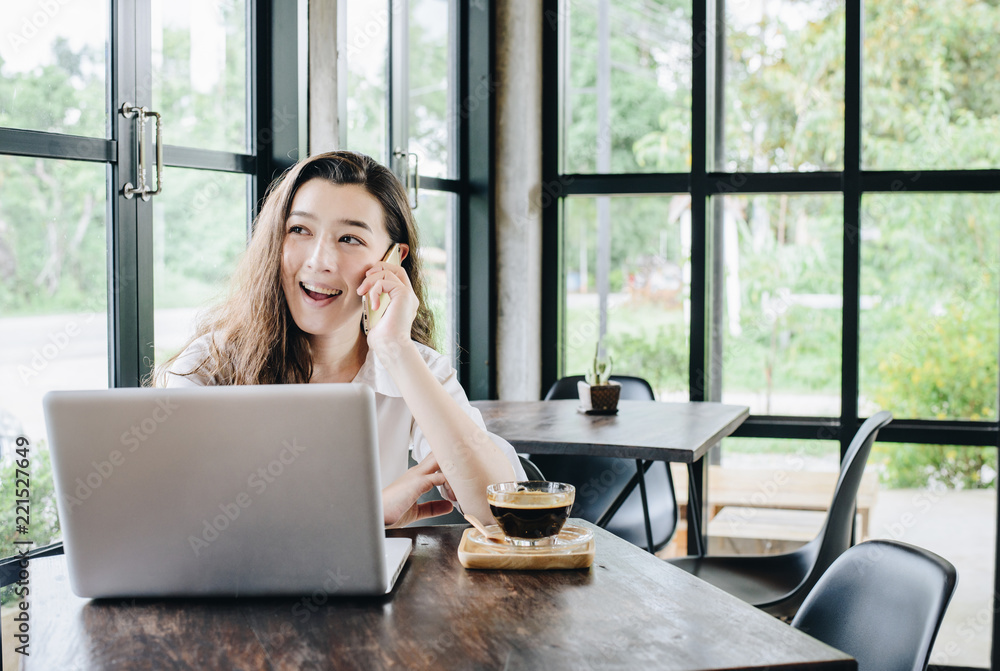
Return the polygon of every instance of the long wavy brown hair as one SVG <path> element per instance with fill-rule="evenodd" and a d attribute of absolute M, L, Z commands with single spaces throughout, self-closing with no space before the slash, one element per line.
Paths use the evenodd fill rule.
<path fill-rule="evenodd" d="M 420 303 L 411 328 L 411 339 L 434 348 L 434 325 L 432 313 L 426 304 L 416 225 L 405 190 L 392 172 L 367 155 L 348 151 L 335 151 L 312 156 L 297 163 L 272 183 L 255 223 L 251 240 L 234 273 L 226 299 L 200 319 L 195 334 L 187 344 L 211 332 L 208 357 L 186 375 L 201 374 L 218 384 L 239 385 L 309 382 L 312 374 L 312 361 L 309 340 L 292 319 L 281 284 L 282 254 L 286 223 L 294 197 L 301 185 L 317 177 L 338 185 L 349 184 L 361 186 L 381 204 L 389 237 L 393 243 L 406 243 L 410 251 L 402 263 Z M 159 384 L 165 383 L 167 370 L 181 354 L 177 354 L 159 367 L 154 379 Z"/>

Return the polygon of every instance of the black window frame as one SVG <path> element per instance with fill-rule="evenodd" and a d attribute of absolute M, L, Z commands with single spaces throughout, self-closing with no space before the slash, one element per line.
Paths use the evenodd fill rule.
<path fill-rule="evenodd" d="M 567 196 L 691 194 L 691 324 L 688 381 L 691 401 L 720 400 L 721 369 L 712 361 L 722 361 L 721 331 L 712 327 L 713 314 L 721 314 L 720 246 L 712 243 L 721 233 L 721 218 L 712 204 L 712 196 L 742 194 L 842 194 L 844 203 L 841 415 L 835 418 L 752 415 L 733 435 L 737 437 L 838 440 L 842 457 L 862 421 L 858 406 L 860 355 L 861 200 L 863 194 L 899 192 L 904 187 L 908 193 L 1000 193 L 1000 170 L 864 170 L 861 165 L 863 1 L 850 0 L 846 3 L 845 78 L 845 145 L 843 170 L 805 173 L 738 173 L 713 170 L 713 166 L 722 164 L 721 147 L 722 127 L 725 0 L 692 0 L 692 156 L 690 173 L 568 174 L 560 173 L 560 31 L 565 9 L 562 0 L 543 0 L 542 55 L 542 183 L 558 186 L 559 197 L 546 202 L 542 210 L 542 392 L 563 374 L 561 344 L 563 325 L 560 211 Z M 880 430 L 878 441 L 1000 448 L 1000 421 L 918 420 L 903 418 Z M 1000 669 L 1000 616 L 1000 598 L 994 590 L 991 668 Z M 703 495 L 707 485 L 707 469 L 695 469 L 695 490 Z M 994 584 L 1000 584 L 1000 532 L 995 551 Z M 998 496 L 998 527 L 1000 523 L 1000 500 Z"/>
<path fill-rule="evenodd" d="M 454 194 L 457 198 L 454 226 L 455 254 L 455 272 L 453 280 L 456 359 L 453 363 L 460 383 L 471 400 L 494 398 L 496 393 L 496 291 L 492 279 L 495 275 L 494 157 L 495 79 L 495 3 L 491 0 L 472 2 L 453 0 L 453 18 L 449 26 L 449 42 L 455 45 L 455 58 L 451 65 L 457 88 L 454 108 L 449 111 L 455 124 L 457 156 L 448 157 L 458 170 L 454 178 L 420 176 L 418 190 Z M 387 58 L 388 105 L 385 155 L 398 176 L 404 172 L 401 162 L 392 155 L 396 147 L 407 147 L 409 114 L 406 77 L 395 70 L 394 64 L 408 57 L 408 35 L 394 23 L 397 13 L 408 13 L 409 0 L 395 0 L 389 4 L 390 37 Z M 347 108 L 341 100 L 341 113 Z"/>
<path fill-rule="evenodd" d="M 150 5 L 110 0 L 108 84 L 108 113 L 111 117 L 111 138 L 84 137 L 22 129 L 0 128 L 0 155 L 105 163 L 108 167 L 107 192 L 108 249 L 109 387 L 138 387 L 151 368 L 153 352 L 152 241 L 152 203 L 137 198 L 121 205 L 121 186 L 133 179 L 132 123 L 116 112 L 124 102 L 150 106 L 152 66 L 147 54 L 136 48 L 138 34 L 151 34 Z M 249 176 L 247 234 L 266 189 L 275 176 L 291 165 L 299 149 L 299 130 L 304 120 L 297 101 L 298 42 L 296 4 L 270 0 L 247 1 L 248 75 L 249 86 L 247 104 L 249 153 L 205 150 L 167 144 L 163 148 L 164 166 L 243 174 Z M 282 108 L 275 109 L 274 100 L 282 100 Z"/>

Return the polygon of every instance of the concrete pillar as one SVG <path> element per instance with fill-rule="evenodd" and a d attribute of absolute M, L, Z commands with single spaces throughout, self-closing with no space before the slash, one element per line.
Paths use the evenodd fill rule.
<path fill-rule="evenodd" d="M 309 71 L 308 148 L 310 155 L 337 149 L 339 135 L 338 102 L 337 88 L 338 82 L 337 53 L 337 0 L 308 0 L 308 67 Z"/>
<path fill-rule="evenodd" d="M 541 313 L 541 84 L 542 3 L 536 0 L 496 0 L 496 10 L 496 231 L 498 299 L 497 330 L 497 393 L 501 400 L 538 400 L 540 391 L 541 379 L 540 317 Z"/>

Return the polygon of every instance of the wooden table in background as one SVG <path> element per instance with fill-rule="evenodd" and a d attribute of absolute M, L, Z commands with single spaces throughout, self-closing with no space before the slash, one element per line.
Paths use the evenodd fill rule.
<path fill-rule="evenodd" d="M 749 407 L 709 402 L 676 403 L 643 401 L 620 401 L 617 415 L 602 416 L 581 414 L 577 410 L 579 400 L 555 400 L 551 401 L 476 401 L 472 404 L 480 410 L 488 430 L 508 440 L 518 452 L 532 454 L 577 454 L 683 463 L 688 465 L 692 495 L 688 511 L 689 529 L 698 529 L 701 533 L 688 535 L 688 554 L 701 554 L 706 546 L 707 519 L 702 505 L 709 477 L 702 458 L 710 448 L 729 435 L 749 417 Z M 698 526 L 690 524 L 694 519 Z"/>
<path fill-rule="evenodd" d="M 445 526 L 397 530 L 390 533 L 414 539 L 414 550 L 391 597 L 337 599 L 322 593 L 296 598 L 243 599 L 85 600 L 70 594 L 64 555 L 31 562 L 31 656 L 23 658 L 26 669 L 132 670 L 155 669 L 436 669 L 679 669 L 857 669 L 855 660 L 620 539 L 596 527 L 596 559 L 591 569 L 558 571 L 469 571 L 460 566 L 456 553 L 463 527 Z"/>

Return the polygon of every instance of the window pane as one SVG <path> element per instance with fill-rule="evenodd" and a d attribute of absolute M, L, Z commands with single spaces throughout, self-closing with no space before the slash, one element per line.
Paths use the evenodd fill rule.
<path fill-rule="evenodd" d="M 455 47 L 450 40 L 450 28 L 453 22 L 452 15 L 457 9 L 453 0 L 410 0 L 409 40 L 409 134 L 409 151 L 418 154 L 420 174 L 437 177 L 455 177 L 455 112 L 454 105 L 456 83 L 450 75 L 458 69 L 453 67 Z M 484 104 L 489 91 L 485 89 L 470 92 L 470 105 L 477 96 L 481 97 L 480 104 Z"/>
<path fill-rule="evenodd" d="M 775 3 L 764 0 L 727 0 L 726 7 L 725 165 L 727 170 L 754 172 L 786 171 L 843 170 L 845 13 L 843 0 L 809 0 L 791 3 Z"/>
<path fill-rule="evenodd" d="M 870 307 L 861 313 L 861 393 L 859 404 L 863 416 L 884 408 L 901 418 L 997 420 L 998 338 L 1000 334 L 1000 309 L 998 305 L 1000 254 L 1000 196 L 993 194 L 874 194 L 863 198 L 861 287 Z"/>
<path fill-rule="evenodd" d="M 606 309 L 607 333 L 604 343 L 613 360 L 613 374 L 643 377 L 652 385 L 659 400 L 688 400 L 690 281 L 690 198 L 687 194 L 661 197 L 568 198 L 564 204 L 562 264 L 564 268 L 565 302 L 564 358 L 562 375 L 582 375 L 591 367 L 600 330 L 601 317 L 600 290 L 597 269 L 601 254 L 609 267 Z M 606 219 L 610 234 L 609 248 L 597 244 L 599 220 Z"/>
<path fill-rule="evenodd" d="M 245 249 L 247 237 L 247 175 L 167 168 L 164 180 L 172 186 L 154 200 L 154 331 L 156 363 L 160 364 L 178 352 L 193 334 L 199 310 L 213 305 L 222 298 L 239 255 Z"/>
<path fill-rule="evenodd" d="M 811 416 L 840 416 L 842 305 L 842 256 L 843 198 L 839 195 L 756 195 L 724 198 L 724 313 L 719 320 L 723 329 L 723 402 L 748 405 L 752 414 Z"/>
<path fill-rule="evenodd" d="M 108 384 L 106 207 L 105 166 L 100 164 L 0 156 L 0 343 L 0 445 L 2 449 L 2 481 L 8 485 L 14 483 L 12 457 L 18 435 L 29 439 L 31 511 L 28 535 L 15 534 L 14 488 L 5 485 L 0 513 L 0 557 L 16 555 L 14 540 L 32 539 L 39 546 L 59 536 L 54 491 L 41 398 L 49 390 L 106 388 Z"/>
<path fill-rule="evenodd" d="M 564 66 L 562 94 L 564 140 L 561 171 L 565 173 L 687 172 L 691 164 L 691 0 L 567 0 L 567 11 L 559 17 L 567 26 L 568 43 L 563 50 Z M 601 56 L 602 33 L 608 44 L 605 58 Z M 607 21 L 600 21 L 601 7 L 606 7 Z"/>
<path fill-rule="evenodd" d="M 6 2 L 0 16 L 0 126 L 105 138 L 109 136 L 105 93 L 109 18 L 107 0 L 81 0 L 74 2 Z"/>
<path fill-rule="evenodd" d="M 455 360 L 456 353 L 455 320 L 456 309 L 455 300 L 456 292 L 454 236 L 457 199 L 455 194 L 444 192 L 424 190 L 420 192 L 419 208 L 414 212 L 420 237 L 420 253 L 427 301 L 434 314 L 437 350 Z"/>
<path fill-rule="evenodd" d="M 996 63 L 1000 61 L 1000 43 L 996 38 L 1000 25 L 1000 5 L 991 0 L 928 0 L 870 1 L 864 3 L 863 121 L 862 134 L 864 167 L 871 169 L 920 169 L 1000 168 L 1000 145 L 995 141 L 1000 131 L 1000 80 L 996 75 Z"/>
<path fill-rule="evenodd" d="M 346 11 L 346 47 L 339 51 L 346 58 L 347 86 L 339 91 L 346 99 L 346 148 L 372 156 L 385 165 L 389 159 L 386 155 L 386 117 L 388 86 L 387 77 L 387 59 L 389 44 L 389 19 L 388 2 L 373 2 L 369 0 L 347 0 Z"/>
<path fill-rule="evenodd" d="M 866 473 L 875 471 L 881 475 L 882 483 L 871 519 L 871 538 L 891 539 L 919 546 L 938 554 L 954 564 L 959 576 L 957 589 L 947 610 L 932 652 L 930 664 L 963 668 L 989 668 L 990 662 L 993 605 L 996 517 L 996 448 L 875 443 Z"/>
<path fill-rule="evenodd" d="M 152 0 L 152 48 L 153 78 L 152 107 L 163 115 L 165 143 L 208 149 L 241 152 L 247 151 L 246 36 L 246 5 L 242 0 Z M 281 100 L 275 103 L 276 118 L 282 118 Z"/>

